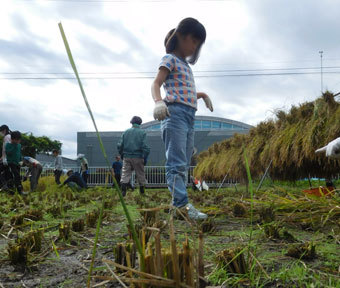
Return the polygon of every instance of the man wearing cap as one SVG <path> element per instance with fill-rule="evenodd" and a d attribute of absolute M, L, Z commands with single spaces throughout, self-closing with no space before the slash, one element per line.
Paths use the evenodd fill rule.
<path fill-rule="evenodd" d="M 146 181 L 144 171 L 144 166 L 146 164 L 150 149 L 146 143 L 146 132 L 140 128 L 142 121 L 141 117 L 135 116 L 131 120 L 132 127 L 126 130 L 123 134 L 120 140 L 117 145 L 117 148 L 123 160 L 123 165 L 121 179 L 121 183 L 122 195 L 125 196 L 127 188 L 130 182 L 132 171 L 135 170 L 138 183 L 140 187 L 140 193 L 144 195 L 145 189 L 145 185 Z"/>
<path fill-rule="evenodd" d="M 86 159 L 84 154 L 78 154 L 76 159 L 80 161 L 80 165 L 81 167 L 80 172 L 81 176 L 86 184 L 87 184 L 87 181 L 89 172 L 88 163 L 87 159 Z"/>

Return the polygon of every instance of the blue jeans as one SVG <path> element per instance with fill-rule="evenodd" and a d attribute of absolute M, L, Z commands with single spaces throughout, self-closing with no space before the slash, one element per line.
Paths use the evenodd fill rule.
<path fill-rule="evenodd" d="M 172 204 L 177 207 L 182 207 L 188 203 L 188 197 L 186 189 L 188 170 L 189 168 L 194 146 L 194 133 L 195 109 L 183 104 L 176 103 L 168 105 L 168 109 L 171 115 L 161 122 L 162 138 L 165 145 L 166 157 L 166 176 L 168 188 L 172 195 Z"/>

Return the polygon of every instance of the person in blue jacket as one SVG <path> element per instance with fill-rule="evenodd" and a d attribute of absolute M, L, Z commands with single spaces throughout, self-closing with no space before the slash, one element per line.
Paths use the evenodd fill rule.
<path fill-rule="evenodd" d="M 122 163 L 120 160 L 120 156 L 118 154 L 115 158 L 115 160 L 112 165 L 112 171 L 118 185 L 120 186 L 121 177 Z M 114 187 L 114 184 L 113 185 Z"/>
<path fill-rule="evenodd" d="M 79 172 L 74 172 L 73 170 L 69 170 L 67 173 L 68 178 L 67 178 L 61 186 L 66 185 L 66 184 L 73 190 L 78 190 L 86 189 L 88 188 L 86 183 L 84 181 Z"/>
<path fill-rule="evenodd" d="M 125 196 L 127 188 L 129 185 L 133 169 L 135 170 L 141 194 L 145 194 L 145 186 L 146 180 L 145 178 L 144 167 L 146 164 L 150 149 L 146 143 L 146 132 L 142 129 L 140 127 L 142 120 L 139 116 L 134 116 L 131 120 L 132 127 L 126 130 L 123 134 L 120 140 L 117 145 L 117 148 L 123 160 L 123 165 L 121 179 L 121 183 L 122 195 Z"/>

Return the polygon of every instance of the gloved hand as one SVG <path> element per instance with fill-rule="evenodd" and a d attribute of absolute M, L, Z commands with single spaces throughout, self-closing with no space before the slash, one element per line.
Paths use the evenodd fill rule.
<path fill-rule="evenodd" d="M 163 100 L 162 100 L 155 102 L 155 106 L 153 114 L 155 120 L 159 120 L 159 121 L 163 120 L 168 116 L 170 116 L 170 114 L 168 110 L 168 108 Z"/>
<path fill-rule="evenodd" d="M 317 153 L 321 153 L 326 152 L 326 157 L 328 157 L 336 159 L 340 159 L 340 137 L 330 142 L 325 146 L 316 150 L 315 152 Z"/>
<path fill-rule="evenodd" d="M 207 108 L 212 112 L 213 112 L 213 106 L 210 98 L 207 94 L 204 98 L 203 96 L 203 101 L 204 101 Z"/>
<path fill-rule="evenodd" d="M 23 161 L 20 161 L 19 164 L 21 166 L 23 166 Z"/>
<path fill-rule="evenodd" d="M 2 162 L 4 166 L 8 166 L 8 163 L 6 158 L 4 157 L 2 160 Z"/>

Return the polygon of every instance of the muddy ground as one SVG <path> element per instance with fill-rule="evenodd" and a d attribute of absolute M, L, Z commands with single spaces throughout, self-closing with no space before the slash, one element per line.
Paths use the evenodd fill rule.
<path fill-rule="evenodd" d="M 303 184 L 298 187 L 277 185 L 265 187 L 255 195 L 253 203 L 253 218 L 251 222 L 251 206 L 250 196 L 242 186 L 219 189 L 213 189 L 208 192 L 190 191 L 190 198 L 196 206 L 209 215 L 210 222 L 204 226 L 204 252 L 205 276 L 208 285 L 233 287 L 340 287 L 340 217 L 339 196 L 322 199 L 307 197 L 301 192 Z M 97 211 L 102 199 L 107 202 L 98 240 L 98 246 L 93 276 L 111 275 L 101 259 L 115 260 L 113 249 L 117 244 L 130 239 L 126 218 L 114 190 L 102 188 L 90 189 L 85 192 L 72 192 L 66 188 L 61 189 L 47 183 L 41 190 L 23 198 L 1 193 L 0 210 L 3 225 L 0 229 L 0 287 L 86 287 L 96 229 L 85 224 L 85 229 L 81 232 L 71 232 L 69 239 L 65 240 L 60 238 L 58 224 L 83 218 L 86 223 L 86 213 Z M 229 275 L 223 267 L 218 265 L 217 259 L 220 252 L 228 248 L 248 247 L 251 228 L 252 232 L 251 251 L 255 258 L 252 273 L 245 275 Z M 125 199 L 133 219 L 137 223 L 143 223 L 138 207 L 157 207 L 169 204 L 170 196 L 167 190 L 155 189 L 147 189 L 146 196 L 140 197 L 137 191 L 129 192 Z M 27 263 L 11 264 L 8 253 L 8 244 L 19 240 L 28 232 L 42 227 L 44 232 L 40 251 L 28 253 Z M 193 247 L 197 244 L 198 233 L 203 224 L 195 225 L 182 220 L 174 220 L 176 236 L 179 247 L 188 235 Z M 287 256 L 287 252 L 293 244 L 314 243 L 317 254 L 311 259 L 306 259 L 302 256 L 295 257 Z M 41 220 L 24 217 L 23 223 L 18 225 L 14 222 L 13 217 L 35 209 L 43 212 Z M 93 277 L 91 283 L 92 287 L 101 283 L 100 287 L 121 287 L 115 280 L 107 283 Z M 163 247 L 169 246 L 169 226 L 163 226 L 161 235 Z M 266 222 L 260 215 L 264 208 L 270 208 L 274 213 L 274 219 Z M 158 220 L 169 222 L 169 212 L 165 209 L 158 213 Z M 274 232 L 266 228 L 274 226 Z M 59 216 L 57 207 L 62 207 Z M 234 207 L 237 202 L 242 208 Z"/>

